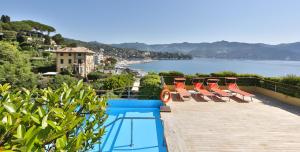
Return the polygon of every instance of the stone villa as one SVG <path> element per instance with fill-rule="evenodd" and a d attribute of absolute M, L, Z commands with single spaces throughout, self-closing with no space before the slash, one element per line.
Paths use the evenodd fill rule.
<path fill-rule="evenodd" d="M 69 47 L 66 47 L 64 48 L 59 49 L 53 52 L 57 53 L 56 54 L 56 66 L 57 64 L 56 70 L 58 73 L 61 72 L 66 69 L 69 69 L 73 71 L 73 73 L 78 74 L 83 77 L 87 77 L 87 74 L 93 71 L 95 67 L 94 62 L 94 56 L 93 58 L 94 52 L 84 47 L 77 47 L 73 48 Z"/>

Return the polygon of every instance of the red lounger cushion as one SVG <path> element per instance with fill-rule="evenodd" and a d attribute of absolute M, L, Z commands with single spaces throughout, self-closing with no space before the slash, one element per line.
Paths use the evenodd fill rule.
<path fill-rule="evenodd" d="M 243 91 L 239 89 L 229 89 L 230 91 L 240 94 L 244 96 L 254 96 L 254 95 L 247 92 Z"/>
<path fill-rule="evenodd" d="M 254 96 L 254 95 L 244 91 L 240 90 L 236 83 L 231 83 L 228 85 L 228 89 L 233 92 L 240 94 L 244 96 Z"/>
<path fill-rule="evenodd" d="M 191 94 L 185 89 L 179 88 L 174 89 L 182 96 L 185 97 L 189 97 Z"/>
<path fill-rule="evenodd" d="M 211 88 L 211 90 L 215 92 L 221 96 L 226 97 L 230 96 L 230 94 L 224 91 L 217 88 Z"/>
<path fill-rule="evenodd" d="M 207 96 L 214 96 L 214 94 L 212 94 L 212 93 L 208 91 L 204 88 L 202 83 L 194 83 L 194 89 L 200 93 L 201 94 Z"/>
<path fill-rule="evenodd" d="M 201 94 L 207 96 L 214 96 L 214 94 L 204 89 L 195 89 Z"/>

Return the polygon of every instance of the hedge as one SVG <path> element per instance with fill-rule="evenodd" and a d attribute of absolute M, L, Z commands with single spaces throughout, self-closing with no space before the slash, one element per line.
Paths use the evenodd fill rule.
<path fill-rule="evenodd" d="M 194 75 L 183 75 L 182 76 L 180 72 L 172 71 L 170 72 L 164 72 L 160 73 L 160 76 L 163 76 L 165 84 L 169 85 L 173 85 L 174 79 L 174 78 L 179 77 L 185 77 L 186 79 L 186 85 L 192 85 L 192 80 L 196 77 L 200 77 L 205 78 L 205 83 L 208 78 L 215 78 L 220 79 L 219 83 L 217 84 L 221 85 L 225 85 L 225 78 L 228 77 L 237 77 L 238 79 L 237 83 L 241 86 L 257 86 L 274 91 L 285 94 L 291 96 L 300 98 L 300 77 L 298 76 L 293 75 L 289 75 L 281 77 L 265 77 L 255 74 L 238 74 L 230 71 L 226 71 L 208 74 L 202 74 L 198 73 Z"/>
<path fill-rule="evenodd" d="M 162 89 L 160 77 L 158 74 L 151 73 L 143 77 L 140 82 L 141 88 L 140 86 L 139 93 L 139 99 L 159 99 L 159 96 Z"/>

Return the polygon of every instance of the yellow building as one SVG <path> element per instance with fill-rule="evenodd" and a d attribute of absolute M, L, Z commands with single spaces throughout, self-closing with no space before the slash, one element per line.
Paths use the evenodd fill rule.
<path fill-rule="evenodd" d="M 78 74 L 82 76 L 83 77 L 87 77 L 87 74 L 93 71 L 95 66 L 94 65 L 94 61 L 93 56 L 94 52 L 84 47 L 77 47 L 73 48 L 69 47 L 65 47 L 67 48 L 62 48 L 55 51 L 54 51 L 56 54 L 56 70 L 58 73 L 63 71 L 65 69 L 70 69 L 76 74 Z"/>

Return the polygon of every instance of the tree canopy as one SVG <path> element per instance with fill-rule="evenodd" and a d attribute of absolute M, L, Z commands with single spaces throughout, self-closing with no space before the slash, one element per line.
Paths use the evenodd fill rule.
<path fill-rule="evenodd" d="M 56 35 L 52 36 L 52 38 L 58 46 L 59 45 L 60 45 L 64 43 L 64 39 L 61 34 L 54 34 Z"/>
<path fill-rule="evenodd" d="M 33 21 L 29 20 L 20 21 L 8 22 L 6 20 L 8 19 L 3 19 L 6 22 L 2 21 L 2 18 L 1 19 L 2 23 L 1 21 L 0 25 L 3 30 L 10 30 L 18 32 L 21 31 L 29 31 L 33 30 L 41 32 L 48 32 L 48 34 L 56 31 L 54 27 L 48 25 Z"/>
<path fill-rule="evenodd" d="M 32 87 L 36 85 L 36 76 L 35 74 L 31 72 L 31 67 L 28 56 L 19 51 L 18 51 L 17 47 L 7 42 L 0 41 L 0 83 L 9 83 L 14 87 Z"/>
<path fill-rule="evenodd" d="M 15 22 L 3 23 L 2 22 L 2 26 L 3 30 L 9 30 L 18 32 L 21 31 L 31 31 L 32 29 L 32 27 L 26 23 L 25 23 L 22 21 L 13 21 Z"/>
<path fill-rule="evenodd" d="M 53 27 L 48 25 L 47 25 L 37 22 L 30 20 L 23 20 L 25 21 L 21 21 L 31 26 L 34 30 L 44 32 L 49 32 L 47 33 L 54 32 L 57 30 Z"/>
<path fill-rule="evenodd" d="M 149 74 L 143 77 L 140 82 L 141 82 L 141 86 L 139 92 L 139 98 L 144 99 L 159 99 L 159 96 L 162 89 L 161 85 L 160 76 L 158 74 L 154 73 L 149 73 Z"/>
<path fill-rule="evenodd" d="M 1 22 L 5 23 L 9 23 L 10 21 L 10 17 L 6 15 L 2 15 L 0 21 L 1 19 Z"/>

